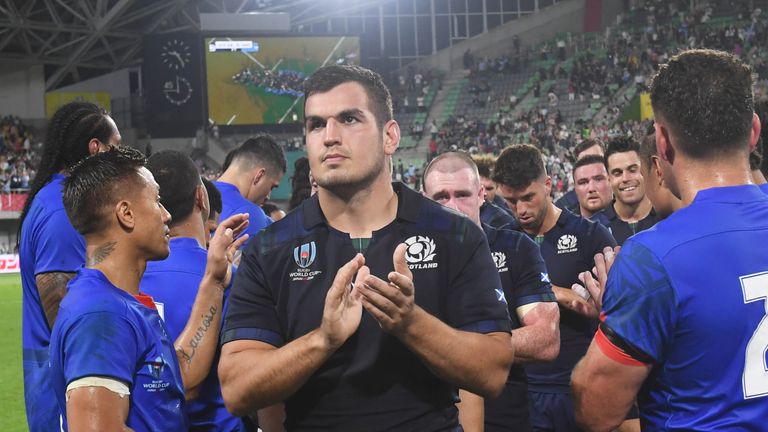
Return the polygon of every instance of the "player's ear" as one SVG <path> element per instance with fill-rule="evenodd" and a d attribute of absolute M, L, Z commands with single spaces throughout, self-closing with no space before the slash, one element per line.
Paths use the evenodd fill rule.
<path fill-rule="evenodd" d="M 757 143 L 760 138 L 760 135 L 762 126 L 759 117 L 753 113 L 751 132 L 749 144 L 749 151 L 750 153 L 754 152 L 757 147 Z"/>
<path fill-rule="evenodd" d="M 96 138 L 93 138 L 89 141 L 88 146 L 88 151 L 90 156 L 97 154 L 99 151 L 101 142 Z"/>
<path fill-rule="evenodd" d="M 135 226 L 136 221 L 135 218 L 135 213 L 133 210 L 131 202 L 127 200 L 122 200 L 115 204 L 114 211 L 116 219 L 121 228 L 127 231 L 131 231 Z"/>
<path fill-rule="evenodd" d="M 669 129 L 663 126 L 657 121 L 655 124 L 656 131 L 655 136 L 658 157 L 671 164 L 674 162 L 675 155 L 675 151 L 671 143 Z"/>
<path fill-rule="evenodd" d="M 384 151 L 386 155 L 392 155 L 398 147 L 400 141 L 401 133 L 399 125 L 395 120 L 391 120 L 384 124 L 383 131 L 383 137 Z"/>
<path fill-rule="evenodd" d="M 258 184 L 259 181 L 264 177 L 266 173 L 266 169 L 262 167 L 255 171 L 253 178 L 252 183 L 253 185 Z"/>
<path fill-rule="evenodd" d="M 198 184 L 195 189 L 195 204 L 203 213 L 208 213 L 209 205 L 206 188 L 202 184 Z"/>
<path fill-rule="evenodd" d="M 548 196 L 551 194 L 552 190 L 552 180 L 551 176 L 546 176 L 546 178 L 544 184 L 546 192 L 547 197 Z"/>

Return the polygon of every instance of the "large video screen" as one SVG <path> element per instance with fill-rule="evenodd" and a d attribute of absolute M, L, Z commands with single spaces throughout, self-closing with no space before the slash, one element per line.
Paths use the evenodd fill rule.
<path fill-rule="evenodd" d="M 360 45 L 358 36 L 271 37 L 226 37 L 205 39 L 205 60 L 207 76 L 208 117 L 218 125 L 284 124 L 302 120 L 303 116 L 303 101 L 302 82 L 313 72 L 321 66 L 332 64 L 360 64 Z"/>

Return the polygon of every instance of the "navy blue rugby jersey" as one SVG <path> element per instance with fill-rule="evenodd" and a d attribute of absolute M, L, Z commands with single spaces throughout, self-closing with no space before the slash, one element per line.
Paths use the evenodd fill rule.
<path fill-rule="evenodd" d="M 365 311 L 356 333 L 318 369 L 300 389 L 286 401 L 286 426 L 289 431 L 325 430 L 344 431 L 379 431 L 396 430 L 437 431 L 454 430 L 458 427 L 457 388 L 432 374 L 418 357 L 396 338 L 383 332 L 373 317 Z M 315 195 L 284 218 L 260 233 L 245 250 L 232 290 L 221 343 L 242 339 L 259 340 L 279 347 L 319 327 L 327 292 L 338 269 L 354 257 L 356 250 L 350 236 L 327 225 Z M 393 268 L 392 256 L 397 245 L 404 242 L 408 245 L 406 258 L 413 274 L 416 304 L 452 327 L 474 332 L 510 332 L 510 324 L 503 289 L 483 231 L 468 219 L 418 194 L 400 183 L 394 183 L 399 198 L 396 220 L 373 234 L 364 252 L 370 272 L 383 280 Z"/>
<path fill-rule="evenodd" d="M 513 329 L 523 327 L 516 313 L 517 308 L 534 303 L 556 301 L 550 285 L 547 269 L 538 246 L 526 235 L 518 231 L 502 230 L 483 224 L 483 228 L 490 246 L 491 253 L 499 273 L 507 303 Z M 527 384 L 524 367 L 513 364 L 504 390 L 499 397 L 493 399 L 485 398 L 485 429 L 489 431 L 496 430 L 530 430 L 530 422 L 528 406 Z"/>
<path fill-rule="evenodd" d="M 521 227 L 513 215 L 503 208 L 502 208 L 491 202 L 484 202 L 480 209 L 480 216 L 481 222 L 495 228 L 504 229 L 517 230 L 519 231 Z"/>
<path fill-rule="evenodd" d="M 594 255 L 607 246 L 616 246 L 616 242 L 606 227 L 598 223 L 575 215 L 567 210 L 563 210 L 554 227 L 545 234 L 540 245 L 541 254 L 546 264 L 550 281 L 555 286 L 570 289 L 574 283 L 580 283 L 578 276 L 581 272 L 591 270 L 594 265 Z M 596 321 L 561 307 L 560 328 L 561 343 L 559 356 L 553 362 L 527 365 L 526 369 L 530 389 L 538 391 L 570 392 L 570 378 L 573 367 L 584 356 L 596 329 Z"/>
<path fill-rule="evenodd" d="M 613 202 L 604 209 L 594 215 L 592 219 L 599 221 L 608 227 L 618 245 L 622 245 L 628 238 L 641 231 L 648 229 L 658 222 L 656 211 L 652 208 L 650 213 L 643 219 L 635 223 L 629 223 L 619 218 L 615 210 Z"/>

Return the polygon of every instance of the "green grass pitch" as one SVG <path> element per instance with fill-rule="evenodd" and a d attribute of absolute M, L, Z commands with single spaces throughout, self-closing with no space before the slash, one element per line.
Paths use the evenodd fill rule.
<path fill-rule="evenodd" d="M 0 338 L 0 431 L 14 432 L 27 430 L 23 393 L 21 330 L 22 292 L 21 279 L 19 274 L 1 274 L 0 279 L 0 327 L 2 334 Z"/>

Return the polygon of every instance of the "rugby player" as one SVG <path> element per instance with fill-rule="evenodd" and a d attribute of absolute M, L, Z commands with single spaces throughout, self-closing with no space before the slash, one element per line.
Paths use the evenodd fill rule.
<path fill-rule="evenodd" d="M 446 152 L 434 158 L 425 170 L 423 183 L 426 196 L 467 216 L 485 232 L 502 284 L 512 323 L 512 341 L 516 354 L 516 364 L 512 367 L 503 394 L 496 398 L 483 400 L 468 392 L 462 391 L 460 410 L 462 425 L 466 432 L 481 430 L 488 432 L 513 430 L 524 431 L 531 430 L 526 381 L 524 369 L 520 365 L 524 363 L 555 360 L 559 351 L 559 310 L 550 285 L 546 267 L 536 244 L 524 234 L 517 231 L 498 229 L 481 222 L 479 212 L 484 201 L 482 188 L 476 166 L 470 156 L 460 152 Z"/>
<path fill-rule="evenodd" d="M 55 399 L 50 396 L 51 380 L 49 364 L 49 347 L 51 331 L 56 318 L 61 300 L 67 292 L 67 284 L 85 262 L 85 241 L 72 226 L 66 214 L 62 200 L 62 183 L 68 173 L 68 168 L 87 156 L 120 145 L 121 136 L 113 120 L 103 109 L 89 102 L 71 102 L 60 107 L 50 120 L 37 175 L 34 179 L 20 219 L 19 248 L 23 292 L 22 311 L 22 336 L 25 402 L 29 431 L 34 432 L 46 432 L 59 429 L 60 417 Z"/>
<path fill-rule="evenodd" d="M 553 362 L 533 364 L 526 367 L 533 430 L 573 431 L 578 430 L 575 424 L 570 387 L 570 375 L 575 364 L 585 353 L 595 330 L 597 311 L 570 287 L 579 280 L 577 275 L 592 268 L 594 256 L 608 246 L 616 246 L 615 241 L 605 226 L 556 207 L 551 200 L 551 178 L 546 173 L 542 156 L 539 150 L 530 144 L 508 146 L 497 159 L 492 178 L 498 185 L 497 193 L 505 199 L 525 232 L 540 245 L 541 254 L 546 264 L 553 291 L 560 306 L 560 353 Z"/>
<path fill-rule="evenodd" d="M 221 223 L 210 246 L 205 272 L 188 323 L 173 343 L 151 297 L 141 293 L 138 287 L 148 261 L 162 259 L 169 255 L 169 214 L 161 204 L 158 185 L 144 165 L 144 155 L 128 147 L 119 147 L 85 159 L 72 168 L 64 184 L 64 206 L 72 225 L 86 241 L 87 261 L 70 283 L 52 331 L 50 350 L 53 394 L 64 417 L 62 423 L 63 430 L 84 431 L 128 430 L 147 431 L 188 429 L 185 400 L 209 373 L 217 344 L 224 288 L 230 283 L 233 254 L 248 235 L 233 240 L 247 226 L 247 215 L 236 215 Z"/>
<path fill-rule="evenodd" d="M 754 251 L 768 240 L 768 199 L 753 182 L 747 158 L 760 136 L 761 124 L 753 109 L 752 69 L 730 53 L 711 50 L 690 50 L 672 57 L 667 64 L 661 66 L 651 85 L 651 101 L 655 116 L 655 139 L 665 184 L 684 206 L 654 227 L 629 239 L 615 259 L 609 251 L 596 265 L 599 284 L 586 274 L 593 301 L 603 310 L 600 329 L 572 377 L 579 423 L 591 430 L 610 430 L 618 424 L 637 397 L 642 427 L 647 430 L 763 430 L 768 412 L 768 376 L 765 372 L 765 336 L 768 257 Z"/>
<path fill-rule="evenodd" d="M 305 117 L 307 152 L 318 192 L 285 217 L 263 231 L 246 247 L 230 299 L 219 371 L 225 403 L 232 413 L 241 414 L 285 400 L 286 430 L 381 431 L 393 430 L 460 431 L 456 405 L 458 387 L 488 397 L 502 392 L 513 356 L 506 303 L 498 295 L 501 283 L 483 233 L 477 225 L 399 183 L 391 184 L 389 159 L 399 144 L 400 128 L 392 116 L 391 96 L 378 74 L 356 66 L 333 66 L 322 67 L 305 82 Z"/>

